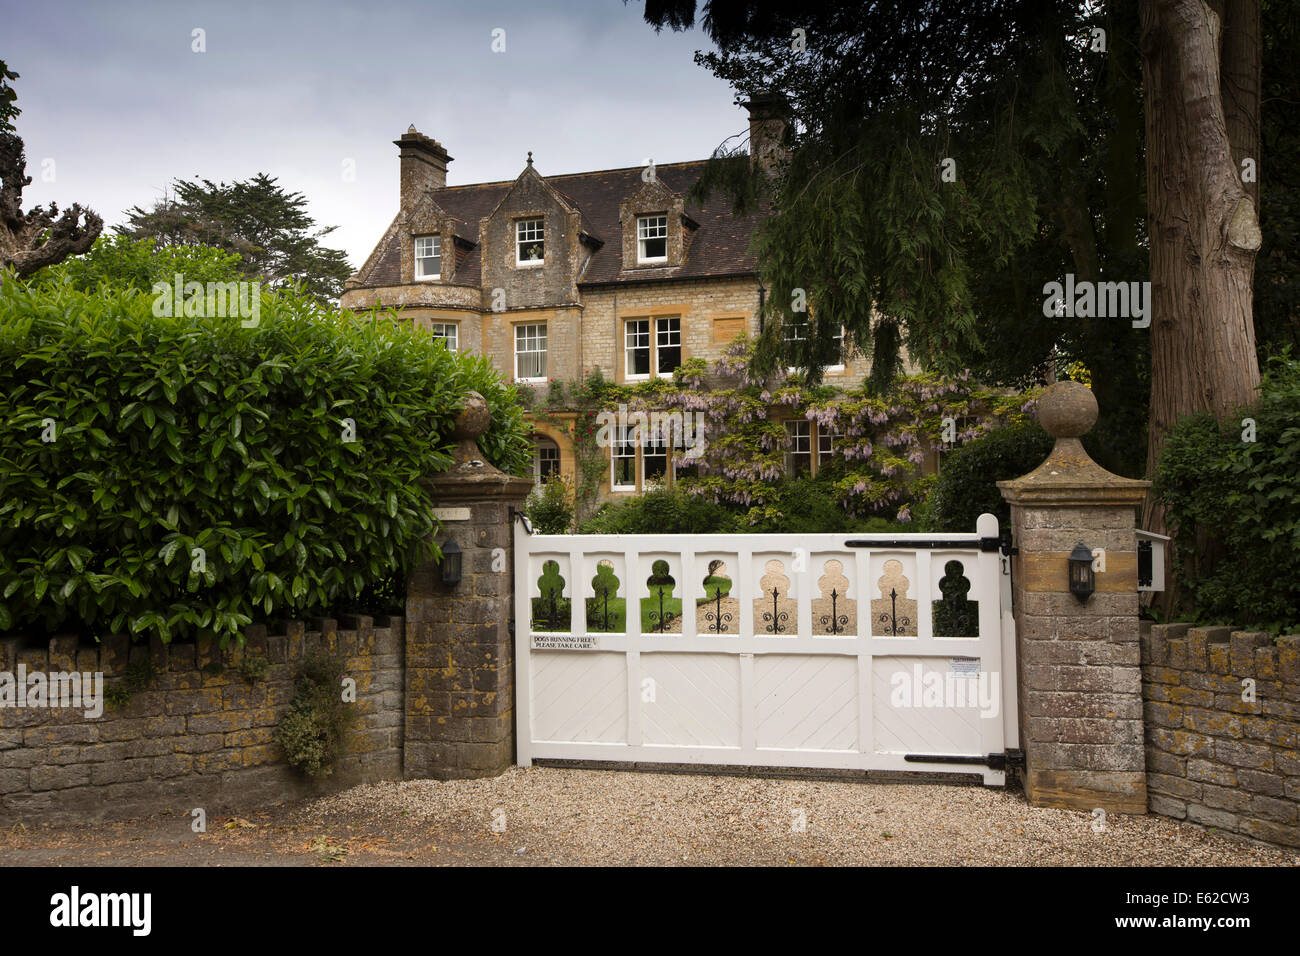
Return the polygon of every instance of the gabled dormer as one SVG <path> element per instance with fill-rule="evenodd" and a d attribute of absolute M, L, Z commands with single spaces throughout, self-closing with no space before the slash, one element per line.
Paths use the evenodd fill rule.
<path fill-rule="evenodd" d="M 435 201 L 431 192 L 426 192 L 414 200 L 412 206 L 403 208 L 399 221 L 399 233 L 401 237 L 401 274 L 403 282 L 453 282 L 456 269 L 456 218 L 452 216 Z"/>
<path fill-rule="evenodd" d="M 593 249 L 600 247 L 600 240 L 592 235 L 577 204 L 546 181 L 535 169 L 530 152 L 526 167 L 490 213 L 479 224 L 484 299 L 491 300 L 496 289 L 503 289 L 506 308 L 523 308 L 578 302 L 577 280 Z"/>
<path fill-rule="evenodd" d="M 684 212 L 684 199 L 653 174 L 654 166 L 646 167 L 651 173 L 633 195 L 620 204 L 619 214 L 621 229 L 622 265 L 623 271 L 676 268 L 682 265 L 690 233 L 698 226 Z"/>

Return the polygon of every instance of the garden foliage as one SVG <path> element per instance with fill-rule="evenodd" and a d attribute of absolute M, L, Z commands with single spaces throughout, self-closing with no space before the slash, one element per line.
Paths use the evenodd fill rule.
<path fill-rule="evenodd" d="M 74 631 L 172 637 L 205 632 L 230 638 L 255 617 L 288 617 L 356 595 L 387 580 L 427 550 L 424 540 L 435 526 L 431 493 L 422 481 L 449 466 L 452 422 L 468 390 L 482 392 L 492 411 L 492 425 L 479 443 L 487 458 L 506 472 L 526 471 L 528 447 L 519 403 L 486 358 L 448 352 L 439 342 L 383 313 L 359 316 L 322 310 L 311 298 L 291 292 L 263 295 L 257 327 L 244 327 L 238 318 L 155 317 L 151 294 L 103 285 L 85 292 L 68 283 L 26 285 L 6 279 L 0 287 L 0 631 Z"/>
<path fill-rule="evenodd" d="M 1167 506 L 1167 521 L 1174 538 L 1173 559 L 1180 609 L 1199 620 L 1294 633 L 1300 626 L 1300 361 L 1286 355 L 1272 359 L 1265 370 L 1257 403 L 1221 423 L 1206 414 L 1183 418 L 1167 439 L 1156 474 L 1154 490 Z"/>

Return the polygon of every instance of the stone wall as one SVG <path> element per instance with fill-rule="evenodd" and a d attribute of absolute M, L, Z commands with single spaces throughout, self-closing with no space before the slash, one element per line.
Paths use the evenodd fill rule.
<path fill-rule="evenodd" d="M 1268 634 L 1238 631 L 1228 627 L 1192 628 L 1186 624 L 1152 626 L 1141 642 L 1148 795 L 1150 811 L 1275 844 L 1300 848 L 1300 635 L 1284 636 L 1274 642 Z"/>
<path fill-rule="evenodd" d="M 361 617 L 344 622 L 318 621 L 319 630 L 307 630 L 303 622 L 291 622 L 274 635 L 261 625 L 247 628 L 245 646 L 220 649 L 214 641 L 130 646 L 126 637 L 109 638 L 99 645 L 79 646 L 76 637 L 55 637 L 46 646 L 24 647 L 20 638 L 0 639 L 0 672 L 16 673 L 21 663 L 28 672 L 102 672 L 104 689 L 128 686 L 128 667 L 140 673 L 142 661 L 151 661 L 155 675 L 123 703 L 106 705 L 98 718 L 87 717 L 83 709 L 0 707 L 0 823 L 32 819 L 75 822 L 136 816 L 168 808 L 187 814 L 200 806 L 209 814 L 319 794 L 360 782 L 402 776 L 404 649 L 404 619 Z M 272 739 L 276 726 L 295 694 L 294 680 L 303 658 L 320 650 L 340 653 L 346 660 L 345 676 L 355 678 L 357 719 L 349 731 L 342 756 L 333 774 L 316 782 L 290 767 Z M 266 676 L 247 680 L 238 667 L 245 657 L 266 658 Z"/>

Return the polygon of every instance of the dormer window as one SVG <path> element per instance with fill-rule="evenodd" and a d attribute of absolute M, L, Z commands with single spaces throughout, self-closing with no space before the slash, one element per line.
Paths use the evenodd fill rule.
<path fill-rule="evenodd" d="M 517 255 L 516 264 L 520 266 L 530 266 L 543 264 L 544 258 L 544 219 L 533 219 L 521 220 L 516 223 L 516 241 Z"/>
<path fill-rule="evenodd" d="M 638 239 L 638 264 L 667 262 L 667 215 L 651 215 L 639 217 L 637 221 Z"/>
<path fill-rule="evenodd" d="M 414 259 L 415 263 L 414 274 L 416 280 L 435 280 L 440 278 L 441 269 L 440 242 L 440 236 L 428 236 L 415 238 Z"/>

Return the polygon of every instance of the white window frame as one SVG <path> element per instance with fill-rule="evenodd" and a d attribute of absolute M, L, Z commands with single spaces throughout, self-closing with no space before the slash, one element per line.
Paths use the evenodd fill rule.
<path fill-rule="evenodd" d="M 530 218 L 515 221 L 516 267 L 534 267 L 543 265 L 545 260 L 545 235 L 544 218 Z M 542 246 L 542 257 L 537 259 L 525 259 L 522 254 L 525 246 L 540 242 Z"/>
<path fill-rule="evenodd" d="M 681 366 L 683 360 L 681 316 L 660 316 L 655 318 L 655 346 L 652 358 L 652 371 L 655 377 L 662 378 L 671 378 L 673 374 L 672 370 L 665 372 L 660 369 L 660 351 L 662 347 L 676 348 L 679 360 L 677 368 Z M 665 324 L 676 322 L 676 329 Z M 666 334 L 669 341 L 663 341 Z"/>
<path fill-rule="evenodd" d="M 612 491 L 636 491 L 639 468 L 637 460 L 637 425 L 625 425 L 614 429 L 615 437 L 610 449 L 611 472 L 610 477 L 610 486 Z M 618 484 L 618 461 L 628 459 L 632 460 L 632 484 Z M 622 449 L 629 449 L 631 454 L 619 454 Z"/>
<path fill-rule="evenodd" d="M 783 328 L 783 337 L 786 342 L 807 340 L 808 334 L 789 334 L 803 329 L 806 333 L 811 331 L 811 316 L 804 321 L 797 323 L 785 324 Z M 845 328 L 841 326 L 838 335 L 834 337 L 839 343 L 839 352 L 841 359 L 839 364 L 825 366 L 823 371 L 830 372 L 842 371 L 846 368 L 845 361 L 844 342 L 846 334 Z M 787 366 L 786 373 L 793 373 L 797 371 L 797 367 Z"/>
<path fill-rule="evenodd" d="M 441 236 L 416 236 L 414 240 L 414 263 L 413 268 L 415 281 L 431 281 L 441 279 Z M 422 262 L 431 258 L 438 258 L 438 273 L 422 273 Z M 421 256 L 421 243 L 427 243 L 431 245 L 433 252 L 429 255 Z"/>
<path fill-rule="evenodd" d="M 824 370 L 829 372 L 838 371 L 842 371 L 846 368 L 845 361 L 845 352 L 844 348 L 845 332 L 845 328 L 841 325 L 838 336 L 833 337 L 839 342 L 839 352 L 841 360 L 839 364 L 826 366 Z"/>
<path fill-rule="evenodd" d="M 430 326 L 430 332 L 434 337 L 442 339 L 447 350 L 453 352 L 458 351 L 458 324 L 433 322 Z"/>
<path fill-rule="evenodd" d="M 651 431 L 641 449 L 641 461 L 639 465 L 639 474 L 643 491 L 652 486 L 647 463 L 647 458 L 663 458 L 664 463 L 663 475 L 655 479 L 653 487 L 659 487 L 669 482 L 672 468 L 672 450 L 669 444 L 669 436 L 656 431 Z M 650 454 L 653 448 L 655 453 Z"/>
<path fill-rule="evenodd" d="M 637 217 L 637 240 L 638 264 L 657 263 L 666 263 L 668 259 L 667 252 L 667 213 L 643 216 Z M 652 239 L 664 239 L 664 255 L 652 257 L 645 255 L 645 242 Z"/>
<path fill-rule="evenodd" d="M 652 377 L 655 369 L 655 351 L 650 318 L 637 318 L 624 320 L 624 379 L 633 381 L 646 380 Z M 647 353 L 647 370 L 644 374 L 631 371 L 634 367 L 630 357 L 634 351 L 643 350 Z M 644 340 L 644 346 L 630 344 L 630 340 L 634 333 L 638 341 Z M 633 332 L 634 323 L 642 327 Z"/>
<path fill-rule="evenodd" d="M 522 323 L 514 326 L 515 381 L 527 383 L 546 383 L 547 379 L 547 352 L 548 348 L 546 323 Z M 541 375 L 537 377 L 525 377 L 520 375 L 520 355 L 542 354 Z M 541 344 L 540 348 L 520 348 L 521 341 L 525 344 Z M 528 330 L 534 330 L 531 334 Z"/>
<path fill-rule="evenodd" d="M 807 474 L 811 477 L 813 467 L 812 422 L 806 419 L 788 419 L 785 423 L 787 442 L 785 457 L 787 476 L 794 477 L 798 474 L 795 461 L 796 456 L 804 454 L 808 455 L 808 467 Z M 799 448 L 802 441 L 803 448 Z"/>
<path fill-rule="evenodd" d="M 832 460 L 834 452 L 834 443 L 839 433 L 829 428 L 824 428 L 819 424 L 816 429 L 817 451 L 817 462 L 818 470 L 823 465 Z"/>
<path fill-rule="evenodd" d="M 548 453 L 545 457 L 548 461 L 554 461 L 554 467 L 550 474 L 558 475 L 562 474 L 560 451 L 558 445 L 554 440 L 539 436 L 533 458 L 534 485 L 539 488 L 544 484 L 542 463 L 544 451 Z"/>

